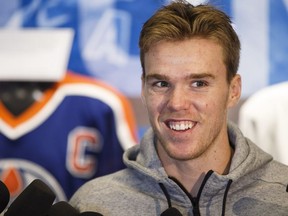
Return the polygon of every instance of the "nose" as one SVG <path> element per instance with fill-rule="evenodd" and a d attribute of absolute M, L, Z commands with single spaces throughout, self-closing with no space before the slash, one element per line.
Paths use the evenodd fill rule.
<path fill-rule="evenodd" d="M 170 94 L 168 94 L 168 97 L 167 108 L 171 110 L 172 111 L 187 110 L 189 107 L 189 92 L 186 91 L 184 87 L 180 86 L 179 87 L 175 87 L 172 89 L 170 89 Z"/>

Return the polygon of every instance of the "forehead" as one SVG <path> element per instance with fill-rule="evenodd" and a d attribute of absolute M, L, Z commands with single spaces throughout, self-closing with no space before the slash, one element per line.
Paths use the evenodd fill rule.
<path fill-rule="evenodd" d="M 156 44 L 146 53 L 144 57 L 145 73 L 159 73 L 163 72 L 167 73 L 170 71 L 177 70 L 177 72 L 181 71 L 181 73 L 185 72 L 185 71 L 190 73 L 192 72 L 196 73 L 205 72 L 205 73 L 220 70 L 226 72 L 226 69 L 224 64 L 223 51 L 221 46 L 212 39 L 195 38 L 182 41 L 162 41 Z"/>

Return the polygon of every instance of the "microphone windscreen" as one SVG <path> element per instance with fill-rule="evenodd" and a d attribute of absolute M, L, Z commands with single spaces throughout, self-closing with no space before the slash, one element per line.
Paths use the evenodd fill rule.
<path fill-rule="evenodd" d="M 160 216 L 182 216 L 182 214 L 178 211 L 180 210 L 175 209 L 177 208 L 171 207 L 169 208 L 162 213 L 161 214 Z"/>
<path fill-rule="evenodd" d="M 45 183 L 38 179 L 36 179 L 27 186 L 10 205 L 4 215 L 5 216 L 40 216 L 44 215 L 43 216 L 47 214 L 54 201 L 56 197 L 54 193 Z"/>
<path fill-rule="evenodd" d="M 6 185 L 1 181 L 0 182 L 0 213 L 5 209 L 9 202 L 10 198 L 10 194 L 8 189 Z"/>
<path fill-rule="evenodd" d="M 68 203 L 64 201 L 61 201 L 56 203 L 51 207 L 47 216 L 78 216 L 79 212 Z"/>
<path fill-rule="evenodd" d="M 80 213 L 80 215 L 78 216 L 104 216 L 102 214 L 95 212 L 88 211 Z"/>

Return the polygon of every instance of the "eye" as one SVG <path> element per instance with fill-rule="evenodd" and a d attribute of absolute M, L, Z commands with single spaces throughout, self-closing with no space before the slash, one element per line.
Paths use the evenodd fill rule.
<path fill-rule="evenodd" d="M 159 82 L 155 82 L 154 85 L 155 86 L 160 88 L 167 87 L 168 87 L 168 83 L 164 81 L 157 81 Z"/>
<path fill-rule="evenodd" d="M 192 84 L 193 87 L 199 88 L 204 87 L 208 85 L 207 82 L 203 81 L 199 80 L 201 81 L 194 81 Z"/>

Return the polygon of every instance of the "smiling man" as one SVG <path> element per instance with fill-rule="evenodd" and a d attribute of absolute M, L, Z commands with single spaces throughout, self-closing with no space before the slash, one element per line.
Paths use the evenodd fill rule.
<path fill-rule="evenodd" d="M 158 10 L 144 25 L 142 29 L 139 42 L 142 68 L 142 101 L 147 110 L 151 126 L 143 138 L 140 145 L 131 148 L 124 153 L 124 159 L 127 169 L 105 177 L 98 178 L 83 186 L 71 199 L 71 204 L 81 211 L 96 211 L 106 216 L 133 215 L 137 216 L 168 215 L 287 215 L 288 209 L 288 195 L 287 191 L 288 177 L 288 167 L 273 160 L 271 156 L 260 149 L 253 143 L 244 137 L 238 128 L 227 120 L 227 110 L 236 105 L 241 95 L 241 78 L 237 73 L 240 55 L 240 42 L 231 24 L 229 17 L 214 7 L 207 5 L 194 6 L 184 1 L 176 1 Z"/>
<path fill-rule="evenodd" d="M 226 174 L 228 169 L 233 150 L 229 143 L 227 132 L 227 108 L 236 104 L 240 96 L 241 82 L 239 75 L 235 75 L 228 84 L 222 48 L 218 43 L 211 39 L 204 39 L 196 37 L 194 38 L 176 42 L 166 41 L 157 42 L 145 55 L 145 73 L 143 76 L 143 84 L 142 97 L 149 114 L 151 124 L 157 140 L 155 142 L 159 157 L 167 173 L 172 176 L 177 178 L 184 186 L 196 196 L 199 188 L 197 187 L 192 188 L 197 182 L 202 180 L 199 176 L 211 169 L 221 174 Z M 189 173 L 188 177 L 185 173 Z"/>

